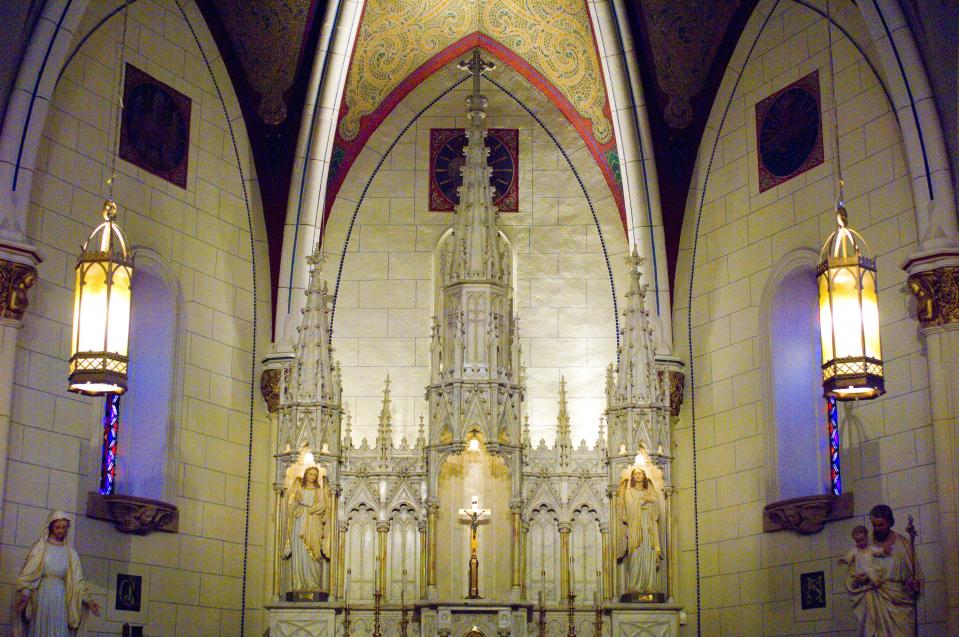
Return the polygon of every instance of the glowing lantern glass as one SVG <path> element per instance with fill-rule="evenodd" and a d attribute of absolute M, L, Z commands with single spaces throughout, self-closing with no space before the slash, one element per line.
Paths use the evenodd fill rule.
<path fill-rule="evenodd" d="M 828 238 L 821 251 L 818 279 L 824 396 L 842 400 L 872 399 L 884 393 L 884 378 L 880 344 L 876 270 L 873 260 L 863 255 L 859 245 L 866 246 L 860 234 L 847 227 L 847 214 L 841 199 L 837 207 L 838 228 Z"/>
<path fill-rule="evenodd" d="M 82 253 L 76 265 L 76 282 L 71 357 L 69 363 L 69 391 L 91 395 L 122 394 L 127 389 L 128 348 L 133 264 L 122 233 L 114 220 L 116 216 L 116 204 L 109 200 L 104 204 L 103 215 L 104 221 L 94 229 L 82 248 Z"/>

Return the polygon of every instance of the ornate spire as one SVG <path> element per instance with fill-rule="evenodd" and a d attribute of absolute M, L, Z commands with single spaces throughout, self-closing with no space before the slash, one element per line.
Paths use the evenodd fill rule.
<path fill-rule="evenodd" d="M 419 418 L 418 433 L 416 443 L 416 448 L 423 448 L 426 444 L 425 429 L 424 416 L 421 414 Z"/>
<path fill-rule="evenodd" d="M 606 448 L 605 421 L 605 416 L 600 414 L 599 422 L 597 443 L 596 444 L 596 448 L 602 450 Z"/>
<path fill-rule="evenodd" d="M 627 296 L 627 304 L 624 312 L 619 350 L 619 366 L 616 377 L 615 402 L 638 403 L 649 403 L 654 400 L 656 377 L 652 332 L 644 302 L 647 285 L 640 282 L 641 275 L 640 269 L 645 260 L 638 255 L 637 248 L 634 244 L 632 252 L 626 259 L 630 270 L 630 286 Z"/>
<path fill-rule="evenodd" d="M 475 49 L 470 60 L 461 62 L 459 68 L 470 71 L 473 79 L 473 92 L 466 100 L 470 125 L 467 131 L 468 143 L 464 151 L 466 158 L 462 171 L 463 181 L 458 191 L 459 197 L 453 236 L 448 244 L 449 248 L 444 260 L 446 266 L 445 283 L 474 280 L 507 282 L 509 276 L 508 257 L 501 249 L 496 222 L 497 210 L 493 203 L 493 189 L 490 183 L 492 171 L 487 162 L 489 151 L 485 144 L 486 130 L 485 122 L 487 98 L 480 94 L 480 75 L 496 66 L 480 57 L 480 49 Z"/>
<path fill-rule="evenodd" d="M 294 367 L 292 383 L 294 401 L 298 402 L 337 401 L 339 397 L 338 374 L 334 367 L 330 342 L 330 298 L 327 285 L 323 278 L 322 265 L 325 257 L 319 254 L 319 247 L 315 252 L 307 258 L 310 270 L 305 306 L 302 310 L 302 320 L 297 329 L 298 335 L 295 350 L 296 363 Z"/>
<path fill-rule="evenodd" d="M 379 453 L 379 458 L 382 463 L 387 463 L 392 451 L 391 403 L 390 394 L 390 378 L 387 374 L 383 395 L 382 405 L 379 417 L 376 442 Z"/>
<path fill-rule="evenodd" d="M 353 445 L 352 438 L 352 428 L 351 415 L 348 409 L 345 414 L 346 418 L 345 432 L 343 440 L 342 445 L 344 449 L 348 450 L 352 449 Z"/>
<path fill-rule="evenodd" d="M 559 409 L 557 417 L 557 423 L 556 446 L 559 458 L 559 463 L 561 467 L 568 467 L 571 459 L 572 446 L 570 426 L 570 420 L 567 408 L 566 384 L 565 377 L 561 375 L 559 393 Z"/>

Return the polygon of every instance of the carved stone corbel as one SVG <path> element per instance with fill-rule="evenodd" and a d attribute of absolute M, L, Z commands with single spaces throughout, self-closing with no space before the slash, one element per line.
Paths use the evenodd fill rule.
<path fill-rule="evenodd" d="M 808 535 L 820 532 L 827 522 L 852 517 L 854 502 L 852 492 L 837 496 L 830 494 L 799 497 L 772 503 L 763 508 L 763 532 L 771 532 L 783 530 L 790 530 L 802 535 Z"/>
<path fill-rule="evenodd" d="M 684 386 L 685 376 L 683 372 L 674 370 L 668 371 L 668 388 L 670 416 L 674 418 L 678 418 L 684 398 Z"/>
<path fill-rule="evenodd" d="M 36 281 L 37 271 L 33 266 L 18 262 L 0 258 L 0 318 L 22 320 L 25 311 L 29 304 L 28 297 L 28 291 Z"/>
<path fill-rule="evenodd" d="M 88 493 L 86 515 L 91 518 L 112 521 L 117 529 L 123 533 L 145 535 L 155 531 L 160 531 L 174 533 L 178 533 L 178 509 L 175 505 L 152 499 L 120 494 L 103 495 L 95 492 Z"/>
<path fill-rule="evenodd" d="M 280 388 L 283 372 L 283 368 L 270 368 L 264 370 L 261 375 L 260 390 L 263 397 L 267 405 L 268 412 L 272 414 L 276 414 L 279 408 Z"/>
<path fill-rule="evenodd" d="M 922 329 L 932 328 L 959 322 L 959 266 L 945 266 L 934 269 L 910 275 L 908 279 L 908 284 L 916 299 L 917 307 L 917 316 Z"/>

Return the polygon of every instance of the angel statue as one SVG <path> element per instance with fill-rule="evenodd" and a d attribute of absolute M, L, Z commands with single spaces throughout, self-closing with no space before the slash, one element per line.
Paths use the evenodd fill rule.
<path fill-rule="evenodd" d="M 288 510 L 283 558 L 291 560 L 292 587 L 293 591 L 324 591 L 323 575 L 330 562 L 333 531 L 332 524 L 333 501 L 326 476 L 320 477 L 319 468 L 312 466 L 305 470 L 302 478 L 294 478 L 287 499 Z"/>
<path fill-rule="evenodd" d="M 654 484 L 643 468 L 636 466 L 621 480 L 617 494 L 617 556 L 625 565 L 625 596 L 659 592 L 659 569 L 663 558 L 660 540 L 660 522 L 661 516 L 659 498 Z"/>

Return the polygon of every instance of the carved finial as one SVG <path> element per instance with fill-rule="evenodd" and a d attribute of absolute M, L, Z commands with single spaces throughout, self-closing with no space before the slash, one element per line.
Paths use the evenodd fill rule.
<path fill-rule="evenodd" d="M 386 375 L 381 411 L 379 417 L 377 432 L 377 446 L 380 452 L 380 459 L 382 463 L 386 463 L 392 450 L 392 440 L 390 386 L 390 380 L 389 375 Z"/>
<path fill-rule="evenodd" d="M 645 262 L 645 258 L 640 256 L 638 250 L 638 246 L 634 243 L 631 253 L 626 258 L 627 265 L 629 266 L 631 273 L 639 273 L 642 266 Z"/>
<path fill-rule="evenodd" d="M 343 441 L 343 447 L 348 450 L 352 449 L 352 427 L 351 414 L 347 408 L 345 411 L 346 422 L 345 429 L 345 433 Z"/>
<path fill-rule="evenodd" d="M 561 375 L 559 393 L 559 409 L 557 417 L 557 431 L 556 446 L 559 456 L 559 464 L 564 467 L 569 466 L 571 459 L 572 443 L 571 439 L 570 420 L 568 413 L 565 376 Z"/>
<path fill-rule="evenodd" d="M 426 443 L 425 434 L 425 428 L 424 417 L 422 414 L 419 416 L 418 431 L 416 446 L 419 447 L 424 447 Z"/>

